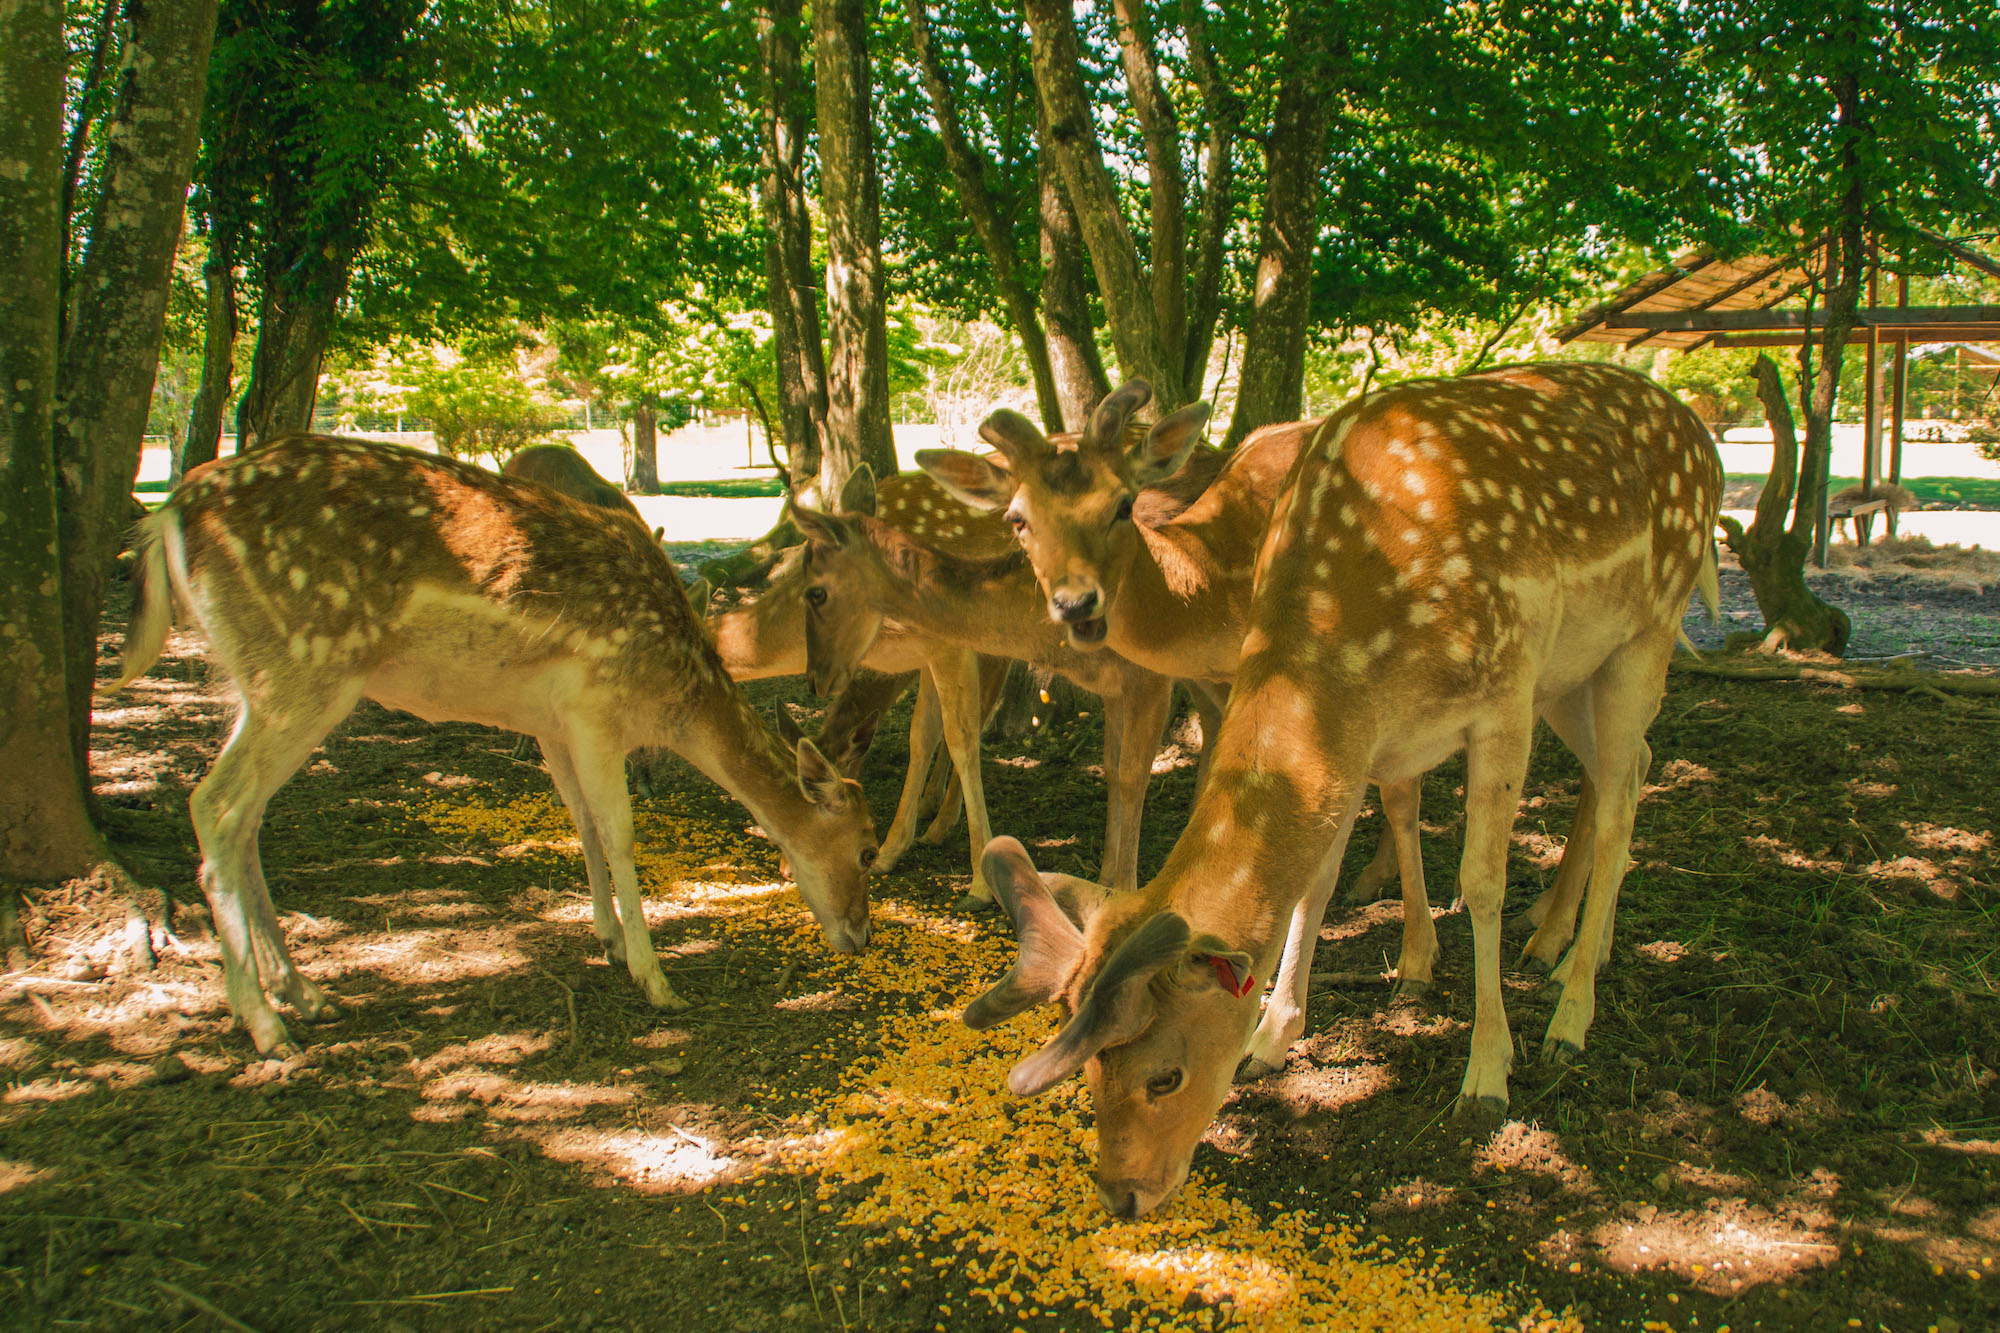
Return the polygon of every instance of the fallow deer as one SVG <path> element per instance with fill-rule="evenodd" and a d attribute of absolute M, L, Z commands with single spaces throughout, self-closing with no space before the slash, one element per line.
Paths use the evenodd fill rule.
<path fill-rule="evenodd" d="M 1080 652 L 1102 648 L 1154 671 L 1224 686 L 1233 677 L 1247 626 L 1256 558 L 1274 507 L 1303 446 L 1322 425 L 1318 419 L 1265 427 L 1208 468 L 1215 473 L 1180 511 L 1147 513 L 1143 501 L 1195 458 L 1208 407 L 1197 403 L 1148 428 L 1132 424 L 1132 414 L 1151 398 L 1144 381 L 1130 381 L 1098 405 L 1081 435 L 1046 438 L 1024 416 L 1002 409 L 982 423 L 981 436 L 1000 450 L 996 457 L 942 450 L 919 452 L 918 461 L 943 487 L 978 513 L 1005 513 L 1046 595 L 1047 613 Z M 1404 940 L 1398 967 L 1398 994 L 1417 993 L 1429 987 L 1437 944 L 1425 890 L 1418 837 L 1420 778 L 1381 789 L 1386 831 L 1374 859 L 1358 876 L 1351 901 L 1372 901 L 1389 881 L 1400 878 L 1404 899 Z M 1282 1062 L 1281 1014 L 1274 1014 L 1274 1033 L 1254 1050 L 1250 1073 L 1265 1072 Z M 1574 871 L 1557 884 L 1573 904 L 1582 894 Z M 1554 913 L 1551 935 L 1570 917 Z M 1558 940 L 1546 963 L 1559 956 Z"/>
<path fill-rule="evenodd" d="M 961 552 L 951 523 L 926 542 L 877 518 L 869 474 L 858 471 L 842 495 L 840 515 L 794 508 L 793 519 L 806 534 L 807 636 L 818 688 L 834 688 L 843 680 L 847 663 L 865 660 L 887 622 L 930 646 L 929 667 L 941 700 L 946 742 L 959 773 L 975 860 L 974 884 L 961 907 L 985 906 L 992 898 L 977 859 L 989 836 L 979 770 L 978 727 L 985 713 L 969 706 L 973 665 L 982 656 L 1011 658 L 1053 668 L 1105 700 L 1105 769 L 1110 805 L 1102 873 L 1115 884 L 1131 889 L 1137 885 L 1138 830 L 1147 786 L 1171 701 L 1172 681 L 1111 655 L 1078 653 L 1046 618 L 1030 571 L 1010 541 L 999 556 Z M 1157 499 L 1162 506 L 1177 503 L 1170 494 Z"/>
<path fill-rule="evenodd" d="M 1578 754 L 1597 791 L 1587 897 L 1576 940 L 1554 973 L 1562 991 L 1543 1044 L 1545 1058 L 1582 1050 L 1628 854 L 1645 743 L 1692 588 L 1713 608 L 1721 468 L 1707 429 L 1683 404 L 1642 377 L 1609 366 L 1577 364 L 1511 367 L 1457 379 L 1407 382 L 1351 403 L 1327 419 L 1301 454 L 1260 551 L 1247 633 L 1209 779 L 1165 868 L 1140 894 L 1120 894 L 1037 871 L 1017 842 L 996 838 L 984 860 L 1021 938 L 1016 966 L 964 1015 L 977 1028 L 1051 1001 L 1069 1011 L 1060 1033 L 1008 1076 L 1015 1094 L 1033 1095 L 1084 1069 L 1099 1129 L 1098 1194 L 1110 1212 L 1129 1217 L 1150 1211 L 1178 1189 L 1258 1019 L 1258 984 L 1287 948 L 1311 947 L 1284 926 L 1323 907 L 1370 776 L 1397 781 L 1422 773 L 1456 750 L 1466 751 L 1466 832 L 1459 882 L 1474 929 L 1475 1017 L 1461 1101 L 1504 1108 L 1513 1050 L 1500 990 L 1500 924 L 1509 846 L 1538 715 Z"/>
<path fill-rule="evenodd" d="M 309 1019 L 332 1011 L 326 995 L 298 972 L 286 950 L 261 870 L 257 838 L 266 802 L 363 696 L 426 718 L 494 725 L 535 735 L 576 826 L 592 892 L 595 933 L 611 959 L 622 960 L 653 1005 L 684 1007 L 660 968 L 646 923 L 633 860 L 633 824 L 621 760 L 636 745 L 671 747 L 745 803 L 787 856 L 804 898 L 835 950 L 859 951 L 870 933 L 865 878 L 875 856 L 875 836 L 861 792 L 807 742 L 790 749 L 751 708 L 703 636 L 673 568 L 640 524 L 604 523 L 596 512 L 536 485 L 396 446 L 297 436 L 193 471 L 143 529 L 144 596 L 126 645 L 121 688 L 156 660 L 172 622 L 172 594 L 193 615 L 240 696 L 235 729 L 190 803 L 203 858 L 201 878 L 221 941 L 228 1003 L 262 1052 L 288 1046 L 288 1033 L 263 993 L 270 986 Z"/>
<path fill-rule="evenodd" d="M 598 473 L 575 448 L 560 444 L 542 444 L 523 447 L 510 456 L 501 470 L 503 474 L 540 484 L 588 505 L 629 516 L 644 526 L 646 520 L 625 492 Z"/>

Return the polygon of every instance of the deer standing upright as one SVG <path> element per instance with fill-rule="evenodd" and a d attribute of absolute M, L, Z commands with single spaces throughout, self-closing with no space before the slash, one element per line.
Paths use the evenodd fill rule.
<path fill-rule="evenodd" d="M 206 634 L 241 701 L 234 731 L 190 802 L 203 856 L 201 876 L 222 946 L 228 1002 L 261 1051 L 287 1046 L 288 1034 L 263 993 L 268 985 L 310 1018 L 332 1007 L 290 960 L 263 880 L 257 836 L 267 801 L 363 696 L 430 719 L 479 722 L 535 735 L 577 828 L 592 892 L 594 928 L 608 955 L 624 962 L 654 1005 L 681 1007 L 651 945 L 633 862 L 633 827 L 622 757 L 639 744 L 671 747 L 743 801 L 785 852 L 806 901 L 836 950 L 859 951 L 869 937 L 865 875 L 875 856 L 875 836 L 859 786 L 836 771 L 808 741 L 790 749 L 749 706 L 703 636 L 673 568 L 640 523 L 604 523 L 598 513 L 542 487 L 396 446 L 296 437 L 193 471 L 144 529 L 144 599 L 127 641 L 121 688 L 156 660 L 172 622 L 170 587 Z"/>
<path fill-rule="evenodd" d="M 1299 457 L 1260 552 L 1248 628 L 1209 778 L 1165 868 L 1140 894 L 1116 894 L 1037 871 L 1017 842 L 997 838 L 985 861 L 1021 937 L 1016 967 L 965 1013 L 979 1027 L 1042 1003 L 1062 1003 L 1071 1016 L 1056 1038 L 1012 1070 L 1009 1087 L 1026 1096 L 1084 1069 L 1099 1125 L 1098 1193 L 1108 1210 L 1127 1217 L 1149 1211 L 1178 1189 L 1258 1019 L 1257 978 L 1302 944 L 1285 926 L 1327 899 L 1369 777 L 1400 781 L 1466 751 L 1466 833 L 1459 881 L 1472 922 L 1476 973 L 1475 1018 L 1461 1100 L 1504 1107 L 1513 1049 L 1500 992 L 1500 920 L 1510 839 L 1538 716 L 1577 754 L 1598 791 L 1583 923 L 1554 976 L 1563 988 L 1543 1044 L 1545 1056 L 1581 1050 L 1594 1012 L 1594 976 L 1606 958 L 1643 774 L 1644 743 L 1692 588 L 1714 605 L 1713 537 L 1723 477 L 1709 433 L 1683 404 L 1642 377 L 1603 365 L 1534 365 L 1393 386 L 1331 415 Z"/>

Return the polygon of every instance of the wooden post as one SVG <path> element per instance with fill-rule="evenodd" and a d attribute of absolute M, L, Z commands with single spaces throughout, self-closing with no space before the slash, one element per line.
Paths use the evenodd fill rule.
<path fill-rule="evenodd" d="M 1873 498 L 1881 473 L 1881 424 L 1880 342 L 1879 327 L 1871 323 L 1865 353 L 1862 482 L 1864 500 Z M 1869 308 L 1879 308 L 1879 240 L 1871 240 L 1867 292 Z M 1872 515 L 1854 514 L 1853 521 L 1856 545 L 1866 547 L 1871 536 Z"/>
<path fill-rule="evenodd" d="M 1896 355 L 1893 377 L 1889 482 L 1899 484 L 1901 480 L 1904 421 L 1906 409 L 1907 365 L 1909 337 L 1901 334 L 1896 340 Z M 1909 281 L 1907 273 L 1898 278 L 1898 306 L 1907 307 Z M 1887 517 L 1887 531 L 1892 537 L 1896 534 L 1898 517 L 1892 508 Z"/>

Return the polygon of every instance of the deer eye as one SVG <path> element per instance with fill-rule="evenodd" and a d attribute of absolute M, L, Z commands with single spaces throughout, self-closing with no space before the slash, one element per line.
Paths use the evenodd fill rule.
<path fill-rule="evenodd" d="M 827 599 L 827 591 L 822 587 L 814 586 L 808 588 L 805 593 L 805 599 L 809 605 L 816 608 L 824 605 Z"/>
<path fill-rule="evenodd" d="M 1133 497 L 1127 496 L 1121 503 L 1114 517 L 1114 522 L 1130 521 L 1133 515 L 1134 503 Z"/>
<path fill-rule="evenodd" d="M 1025 516 L 1014 510 L 1009 510 L 1005 516 L 1006 521 L 1016 534 L 1023 533 L 1027 528 L 1028 524 Z"/>
<path fill-rule="evenodd" d="M 878 859 L 878 849 L 871 847 L 862 850 L 859 856 L 859 863 L 864 870 L 872 868 Z"/>
<path fill-rule="evenodd" d="M 1150 1078 L 1145 1085 L 1149 1100 L 1169 1095 L 1179 1090 L 1184 1080 L 1184 1071 L 1176 1068 Z"/>

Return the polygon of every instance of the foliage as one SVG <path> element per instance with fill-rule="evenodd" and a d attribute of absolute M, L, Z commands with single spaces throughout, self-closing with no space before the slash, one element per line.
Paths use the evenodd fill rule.
<path fill-rule="evenodd" d="M 549 440 L 549 433 L 565 419 L 561 410 L 522 378 L 511 362 L 467 359 L 449 365 L 441 361 L 413 367 L 405 403 L 411 413 L 429 419 L 439 451 L 453 458 L 486 458 L 496 466 L 520 447 Z"/>

